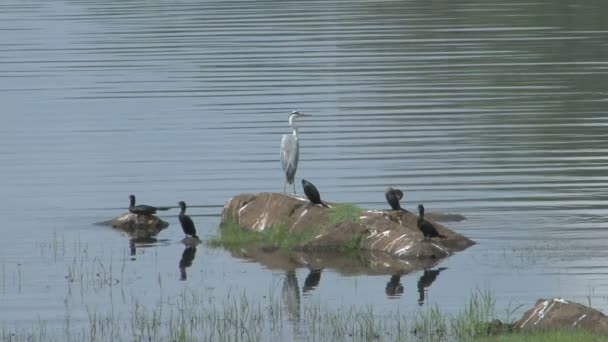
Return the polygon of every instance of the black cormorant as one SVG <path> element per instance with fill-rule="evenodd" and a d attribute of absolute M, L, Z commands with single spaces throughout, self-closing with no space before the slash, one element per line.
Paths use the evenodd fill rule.
<path fill-rule="evenodd" d="M 403 197 L 403 193 L 401 190 L 394 188 L 388 187 L 390 188 L 386 188 L 385 192 L 385 196 L 387 201 L 393 210 L 401 210 L 405 211 L 405 209 L 401 208 L 399 200 L 400 201 Z"/>
<path fill-rule="evenodd" d="M 164 211 L 164 210 L 168 210 L 171 208 L 167 207 L 156 207 L 145 205 L 135 205 L 136 201 L 135 197 L 132 193 L 129 197 L 130 199 L 130 204 L 128 209 L 131 213 L 139 215 L 151 215 L 155 214 L 157 210 Z"/>
<path fill-rule="evenodd" d="M 422 232 L 425 239 L 429 239 L 435 237 L 446 238 L 445 236 L 439 233 L 434 225 L 424 219 L 424 207 L 421 203 L 418 205 L 419 215 L 417 222 L 417 225 L 420 231 Z"/>
<path fill-rule="evenodd" d="M 200 240 L 200 238 L 196 235 L 196 231 L 195 226 L 192 220 L 189 216 L 185 214 L 186 208 L 186 204 L 183 200 L 177 203 L 180 207 L 179 220 L 182 227 L 183 231 L 187 236 L 191 236 Z"/>
<path fill-rule="evenodd" d="M 329 208 L 329 206 L 321 201 L 320 194 L 316 187 L 311 183 L 304 179 L 302 179 L 302 185 L 304 192 L 306 196 L 312 204 L 319 205 Z"/>

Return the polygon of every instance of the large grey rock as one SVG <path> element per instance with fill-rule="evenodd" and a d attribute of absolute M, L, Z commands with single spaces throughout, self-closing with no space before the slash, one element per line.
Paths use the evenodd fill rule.
<path fill-rule="evenodd" d="M 608 334 L 608 316 L 597 310 L 578 303 L 565 300 L 561 298 L 555 298 L 551 299 L 539 299 L 533 307 L 524 313 L 521 319 L 515 323 L 515 328 L 522 330 L 532 330 L 536 329 L 547 330 L 573 329 L 581 329 L 600 334 Z"/>
<path fill-rule="evenodd" d="M 320 206 L 310 206 L 306 199 L 280 193 L 238 194 L 225 205 L 222 216 L 222 223 L 233 221 L 243 228 L 255 231 L 261 231 L 274 225 L 285 225 L 290 232 L 302 232 L 313 228 L 317 234 L 312 240 L 291 252 L 333 252 L 354 241 L 359 241 L 362 250 L 369 252 L 368 262 L 389 265 L 384 268 L 393 269 L 394 262 L 403 271 L 422 268 L 435 263 L 438 260 L 473 245 L 473 241 L 434 222 L 439 232 L 447 237 L 446 239 L 434 239 L 430 241 L 423 241 L 422 233 L 417 229 L 417 215 L 408 212 L 363 210 L 358 222 L 344 221 L 331 224 L 330 219 L 331 210 Z M 234 253 L 252 256 L 257 253 L 248 248 Z M 296 255 L 295 259 L 303 259 L 302 255 Z"/>
<path fill-rule="evenodd" d="M 152 215 L 138 215 L 127 212 L 117 217 L 100 223 L 102 225 L 107 225 L 120 230 L 128 234 L 130 238 L 143 239 L 153 237 L 157 235 L 161 231 L 169 226 L 168 222 L 162 220 L 156 216 Z"/>

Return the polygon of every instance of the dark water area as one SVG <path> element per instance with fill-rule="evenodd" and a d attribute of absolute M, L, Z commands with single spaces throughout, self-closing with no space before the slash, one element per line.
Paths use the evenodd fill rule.
<path fill-rule="evenodd" d="M 87 312 L 110 308 L 127 314 L 134 301 L 147 305 L 163 297 L 189 287 L 203 289 L 217 297 L 244 291 L 252 298 L 281 294 L 285 287 L 302 289 L 298 300 L 406 311 L 435 304 L 447 312 L 458 312 L 467 296 L 478 287 L 492 290 L 499 308 L 531 304 L 540 297 L 561 296 L 608 311 L 608 240 L 608 194 L 608 3 L 604 1 L 218 1 L 7 1 L 0 4 L 0 207 L 2 216 L 0 311 L 0 327 L 27 326 L 42 320 L 61 326 L 68 311 L 74 326 L 87 321 Z M 254 262 L 232 257 L 229 251 L 201 244 L 195 252 L 184 249 L 176 208 L 158 215 L 172 225 L 153 240 L 134 243 L 114 230 L 93 224 L 124 213 L 130 193 L 137 194 L 139 203 L 176 207 L 184 199 L 204 241 L 217 234 L 222 208 L 231 197 L 242 192 L 282 191 L 283 179 L 279 159 L 280 135 L 289 132 L 287 117 L 291 109 L 314 115 L 299 121 L 300 162 L 296 178 L 312 180 L 327 201 L 353 203 L 369 209 L 387 208 L 382 189 L 393 185 L 405 190 L 405 207 L 413 212 L 420 202 L 431 212 L 461 213 L 467 220 L 445 224 L 478 244 L 447 259 L 435 268 L 395 278 L 365 275 L 345 275 L 328 268 L 318 275 L 308 270 L 270 270 Z M 420 287 L 428 289 L 422 301 Z"/>

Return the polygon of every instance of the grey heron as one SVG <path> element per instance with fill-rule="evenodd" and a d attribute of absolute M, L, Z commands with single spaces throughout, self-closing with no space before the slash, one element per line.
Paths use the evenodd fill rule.
<path fill-rule="evenodd" d="M 392 210 L 406 210 L 402 208 L 401 207 L 399 202 L 403 197 L 403 192 L 400 190 L 395 188 L 389 187 L 385 189 L 385 197 L 390 206 L 391 206 Z"/>
<path fill-rule="evenodd" d="M 293 184 L 293 193 L 296 194 L 296 188 L 294 180 L 297 169 L 299 156 L 299 147 L 297 129 L 295 125 L 295 119 L 304 116 L 309 116 L 311 115 L 303 114 L 297 111 L 292 111 L 289 116 L 289 124 L 292 130 L 292 134 L 283 134 L 280 149 L 280 156 L 283 170 L 285 174 L 284 192 L 286 192 L 287 184 Z"/>
<path fill-rule="evenodd" d="M 157 210 L 162 211 L 171 209 L 168 207 L 156 207 L 145 205 L 135 205 L 136 201 L 136 197 L 132 194 L 129 196 L 130 200 L 130 204 L 128 208 L 129 212 L 130 212 L 137 215 L 151 215 L 155 214 Z"/>
<path fill-rule="evenodd" d="M 439 233 L 434 225 L 424 219 L 424 207 L 421 203 L 418 205 L 419 215 L 417 222 L 417 225 L 420 231 L 422 232 L 425 239 L 429 239 L 434 237 L 445 238 L 447 237 Z"/>
<path fill-rule="evenodd" d="M 196 231 L 195 226 L 190 216 L 189 216 L 185 214 L 186 208 L 187 207 L 185 202 L 183 201 L 179 201 L 178 204 L 181 210 L 180 211 L 178 218 L 181 225 L 184 233 L 188 236 L 192 236 L 192 237 L 200 240 L 196 234 Z"/>

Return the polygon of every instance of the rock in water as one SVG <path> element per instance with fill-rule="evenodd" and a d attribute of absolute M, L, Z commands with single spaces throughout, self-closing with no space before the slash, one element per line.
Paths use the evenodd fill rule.
<path fill-rule="evenodd" d="M 437 260 L 448 256 L 455 252 L 463 250 L 475 243 L 471 240 L 435 222 L 433 223 L 441 234 L 447 237 L 443 239 L 434 239 L 430 241 L 423 241 L 423 237 L 417 226 L 417 215 L 408 212 L 362 210 L 354 216 L 343 220 L 331 216 L 340 210 L 340 205 L 332 205 L 332 209 L 310 206 L 307 199 L 292 196 L 280 193 L 262 193 L 258 194 L 243 194 L 235 196 L 224 207 L 222 218 L 223 225 L 232 221 L 244 229 L 260 231 L 273 226 L 284 226 L 291 233 L 300 233 L 313 230 L 315 237 L 297 249 L 307 251 L 334 251 L 357 242 L 357 248 L 365 251 L 382 252 L 400 260 L 425 259 Z"/>
<path fill-rule="evenodd" d="M 608 317 L 598 310 L 573 302 L 560 298 L 555 298 L 551 299 L 539 299 L 533 307 L 524 313 L 521 319 L 515 323 L 515 329 L 524 330 L 532 330 L 536 329 L 547 330 L 580 329 L 599 334 L 608 334 Z"/>
<path fill-rule="evenodd" d="M 156 216 L 152 215 L 138 215 L 127 212 L 113 219 L 99 223 L 102 225 L 107 225 L 125 232 L 132 238 L 140 239 L 141 238 L 148 238 L 156 236 L 161 231 L 169 226 L 168 222 L 162 220 Z"/>

